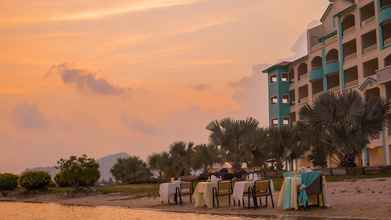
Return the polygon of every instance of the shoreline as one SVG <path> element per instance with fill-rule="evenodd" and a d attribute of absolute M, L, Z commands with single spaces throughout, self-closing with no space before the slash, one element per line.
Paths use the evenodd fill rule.
<path fill-rule="evenodd" d="M 40 201 L 18 200 L 9 200 L 1 199 L 0 203 L 14 203 L 37 204 L 52 204 L 64 206 L 69 207 L 76 207 L 97 208 L 102 207 L 117 208 L 135 210 L 143 211 L 164 212 L 169 213 L 188 214 L 211 215 L 215 216 L 234 217 L 242 217 L 254 219 L 258 218 L 269 219 L 280 219 L 284 218 L 293 219 L 300 219 L 304 218 L 307 220 L 318 220 L 316 219 L 329 220 L 347 219 L 352 220 L 371 220 L 384 219 L 382 218 L 357 217 L 353 216 L 333 216 L 311 215 L 307 212 L 304 216 L 302 212 L 294 214 L 290 213 L 291 214 L 278 213 L 280 214 L 266 213 L 261 213 L 257 214 L 251 213 L 235 212 L 235 210 L 227 211 L 223 209 L 202 209 L 202 208 L 190 210 L 186 210 L 176 209 L 176 210 L 164 208 L 157 208 L 149 207 L 141 208 L 121 206 L 103 205 L 79 204 L 75 204 L 56 202 L 52 201 L 50 202 Z M 281 211 L 284 212 L 293 212 L 291 211 Z M 246 209 L 241 210 L 245 211 Z M 224 210 L 224 213 L 221 212 Z"/>
<path fill-rule="evenodd" d="M 235 207 L 214 209 L 196 208 L 189 204 L 186 197 L 184 205 L 167 205 L 161 204 L 158 197 L 144 196 L 136 194 L 118 193 L 113 193 L 103 194 L 99 193 L 85 194 L 77 194 L 71 197 L 63 194 L 36 194 L 24 196 L 4 197 L 0 197 L 0 203 L 5 202 L 45 204 L 55 204 L 67 206 L 76 206 L 93 208 L 96 207 L 113 207 L 140 210 L 158 211 L 176 213 L 187 213 L 226 216 L 234 216 L 252 218 L 261 217 L 269 219 L 280 218 L 285 217 L 293 219 L 303 217 L 309 219 L 391 219 L 391 178 L 378 178 L 376 179 L 362 179 L 354 181 L 330 182 L 328 184 L 329 203 L 331 204 L 331 208 L 324 209 L 316 208 L 303 211 L 297 211 L 267 208 L 257 209 L 246 209 Z M 276 202 L 278 197 L 278 192 L 274 196 Z"/>

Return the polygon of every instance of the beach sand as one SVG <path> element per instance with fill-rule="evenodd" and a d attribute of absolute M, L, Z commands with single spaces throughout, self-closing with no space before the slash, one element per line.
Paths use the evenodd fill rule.
<path fill-rule="evenodd" d="M 159 198 L 146 197 L 140 198 L 119 193 L 113 194 L 102 194 L 76 197 L 70 198 L 58 195 L 41 195 L 24 198 L 0 198 L 0 202 L 2 200 L 21 202 L 42 202 L 57 203 L 67 205 L 98 206 L 115 206 L 131 208 L 151 209 L 164 211 L 197 213 L 210 214 L 253 216 L 280 216 L 284 215 L 303 216 L 326 217 L 361 218 L 391 219 L 391 178 L 379 178 L 377 179 L 363 179 L 328 183 L 328 196 L 331 207 L 326 209 L 315 208 L 304 211 L 286 211 L 279 209 L 266 208 L 260 209 L 245 209 L 236 207 L 215 209 L 199 208 L 194 208 L 191 204 L 187 204 L 189 198 L 185 198 L 185 204 L 181 206 L 177 205 L 164 205 L 160 203 Z M 278 192 L 274 196 L 276 204 L 278 199 Z"/>

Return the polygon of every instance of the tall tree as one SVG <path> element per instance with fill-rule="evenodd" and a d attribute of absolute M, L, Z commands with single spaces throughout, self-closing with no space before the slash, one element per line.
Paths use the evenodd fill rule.
<path fill-rule="evenodd" d="M 191 171 L 192 165 L 191 163 L 193 154 L 194 143 L 190 142 L 188 143 L 184 142 L 180 141 L 182 142 L 176 142 L 171 145 L 169 151 L 171 163 L 171 169 L 175 172 L 175 176 L 178 177 L 180 176 L 189 175 Z"/>
<path fill-rule="evenodd" d="M 131 156 L 127 158 L 121 158 L 117 160 L 116 164 L 112 167 L 111 172 L 114 177 L 118 182 L 125 183 L 134 183 L 142 181 L 147 181 L 151 177 L 151 173 L 147 166 L 145 162 L 139 158 L 134 156 Z"/>
<path fill-rule="evenodd" d="M 238 170 L 243 162 L 247 162 L 251 158 L 251 154 L 248 150 L 250 144 L 246 141 L 249 134 L 256 131 L 259 123 L 256 119 L 252 118 L 248 118 L 245 120 L 235 120 L 228 118 L 226 118 L 219 121 L 214 121 L 210 122 L 206 129 L 210 131 L 210 141 L 213 145 L 220 146 L 224 153 L 225 159 L 233 163 L 234 169 Z"/>
<path fill-rule="evenodd" d="M 196 170 L 198 169 L 202 169 L 204 173 L 208 173 L 208 167 L 212 166 L 213 164 L 217 162 L 221 162 L 220 150 L 219 150 L 217 146 L 209 144 L 210 145 L 203 144 L 199 144 L 201 145 L 197 145 L 194 147 L 194 151 L 192 159 L 192 168 Z"/>
<path fill-rule="evenodd" d="M 379 97 L 372 97 L 365 99 L 361 94 L 355 91 L 338 94 L 324 94 L 317 99 L 313 104 L 313 106 L 307 105 L 302 108 L 300 112 L 301 118 L 306 125 L 318 136 L 323 145 L 327 147 L 330 155 L 335 155 L 340 162 L 340 166 L 355 166 L 354 162 L 354 158 L 369 142 L 370 138 L 376 137 L 383 128 L 386 117 L 386 112 L 388 105 Z"/>
<path fill-rule="evenodd" d="M 163 176 L 168 177 L 173 174 L 171 167 L 172 165 L 171 166 L 172 160 L 171 162 L 170 155 L 166 152 L 162 152 L 164 153 L 156 153 L 149 156 L 148 160 L 148 164 L 151 170 L 156 170 L 159 172 L 159 176 L 162 177 Z"/>

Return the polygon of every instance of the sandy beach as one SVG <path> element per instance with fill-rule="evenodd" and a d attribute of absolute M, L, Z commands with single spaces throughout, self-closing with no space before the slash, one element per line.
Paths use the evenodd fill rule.
<path fill-rule="evenodd" d="M 391 219 L 391 178 L 378 178 L 376 179 L 365 179 L 334 182 L 328 183 L 328 196 L 331 207 L 326 209 L 318 209 L 316 208 L 304 211 L 286 211 L 279 209 L 266 208 L 260 209 L 245 209 L 236 207 L 215 209 L 199 208 L 194 208 L 191 204 L 177 205 L 165 205 L 160 203 L 159 198 L 155 197 L 141 197 L 131 196 L 119 193 L 105 194 L 99 194 L 83 196 L 78 196 L 71 198 L 60 195 L 46 194 L 27 197 L 1 197 L 0 201 L 30 202 L 45 203 L 54 203 L 68 205 L 93 206 L 110 206 L 143 209 L 149 209 L 173 212 L 180 212 L 210 214 L 233 215 L 247 216 L 251 217 L 256 216 L 282 216 L 286 215 L 299 216 L 324 217 L 356 218 L 363 219 Z M 274 193 L 275 201 L 278 197 L 278 193 Z"/>

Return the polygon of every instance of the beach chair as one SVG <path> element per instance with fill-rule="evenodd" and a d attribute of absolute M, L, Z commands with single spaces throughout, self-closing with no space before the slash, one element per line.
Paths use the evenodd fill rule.
<path fill-rule="evenodd" d="M 220 206 L 220 198 L 222 198 L 227 197 L 228 201 L 228 205 L 230 208 L 231 204 L 231 196 L 233 192 L 233 182 L 231 181 L 218 181 L 217 186 L 212 189 L 213 195 L 212 197 L 213 201 L 213 208 L 219 208 Z"/>
<path fill-rule="evenodd" d="M 299 207 L 307 208 L 313 206 L 317 207 L 321 207 L 324 203 L 323 188 L 323 177 L 319 174 L 317 174 L 314 172 L 310 173 L 306 173 L 302 174 L 302 186 L 299 186 L 297 199 L 298 197 L 298 203 Z M 306 175 L 316 175 L 316 177 L 312 177 L 316 179 L 312 181 L 311 176 Z M 315 198 L 316 204 L 314 204 L 311 198 Z M 312 182 L 309 185 L 308 182 Z M 308 184 L 308 186 L 304 185 Z"/>
<path fill-rule="evenodd" d="M 177 187 L 176 191 L 177 203 L 179 203 L 181 206 L 183 203 L 183 197 L 189 196 L 189 202 L 192 203 L 192 195 L 194 191 L 193 184 L 192 182 L 181 182 L 180 185 L 180 187 Z"/>
<path fill-rule="evenodd" d="M 273 208 L 274 208 L 274 202 L 272 189 L 270 180 L 256 180 L 253 187 L 253 193 L 252 191 L 254 201 L 254 205 L 257 209 L 258 208 L 268 207 L 268 200 L 270 196 L 271 203 Z M 265 206 L 263 206 L 262 202 L 262 198 L 265 198 Z M 258 202 L 259 200 L 259 204 L 258 206 Z"/>

